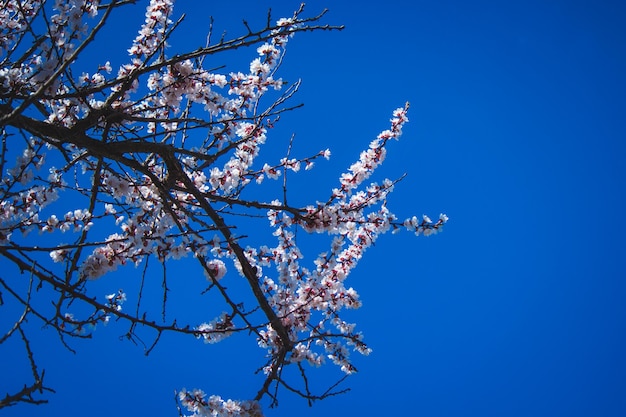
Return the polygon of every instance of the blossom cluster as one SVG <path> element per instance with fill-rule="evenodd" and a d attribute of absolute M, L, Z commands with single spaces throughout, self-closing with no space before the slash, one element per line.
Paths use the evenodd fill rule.
<path fill-rule="evenodd" d="M 121 311 L 122 309 L 122 305 L 126 300 L 126 295 L 123 290 L 119 289 L 117 293 L 110 294 L 106 296 L 107 302 L 106 306 L 116 311 Z"/>
<path fill-rule="evenodd" d="M 441 213 L 438 220 L 434 223 L 427 215 L 423 215 L 420 222 L 416 216 L 414 216 L 410 219 L 406 219 L 403 224 L 409 231 L 413 231 L 417 235 L 423 234 L 425 236 L 429 236 L 435 234 L 442 229 L 443 225 L 448 221 L 448 216 L 442 213 Z"/>
<path fill-rule="evenodd" d="M 208 397 L 202 390 L 196 389 L 189 391 L 182 389 L 178 394 L 179 400 L 183 406 L 193 413 L 190 417 L 262 417 L 260 405 L 255 401 L 246 401 L 224 400 L 219 396 L 213 395 Z"/>
<path fill-rule="evenodd" d="M 114 313 L 122 311 L 122 305 L 126 300 L 126 293 L 120 289 L 116 293 L 105 295 L 106 302 L 103 309 L 95 312 L 85 319 L 78 319 L 73 313 L 67 312 L 62 315 L 59 329 L 64 333 L 72 335 L 85 335 L 94 331 L 99 323 L 107 324 Z"/>
<path fill-rule="evenodd" d="M 8 50 L 13 44 L 21 33 L 25 30 L 38 11 L 41 6 L 41 1 L 33 1 L 5 0 L 0 3 L 2 6 L 0 9 L 0 57 L 6 54 Z"/>
<path fill-rule="evenodd" d="M 144 23 L 141 28 L 131 47 L 128 51 L 130 55 L 138 59 L 152 56 L 158 49 L 168 45 L 165 44 L 165 34 L 168 27 L 172 22 L 170 16 L 173 10 L 173 2 L 168 0 L 162 0 L 158 1 L 151 1 L 146 10 Z"/>
<path fill-rule="evenodd" d="M 223 313 L 217 318 L 216 318 L 209 323 L 204 323 L 196 327 L 198 337 L 203 338 L 205 343 L 216 343 L 232 335 L 232 329 L 234 326 L 232 319 L 227 313 Z"/>

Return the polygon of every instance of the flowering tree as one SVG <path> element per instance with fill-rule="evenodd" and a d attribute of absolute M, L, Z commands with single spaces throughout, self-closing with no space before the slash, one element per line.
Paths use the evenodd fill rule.
<path fill-rule="evenodd" d="M 245 35 L 211 41 L 211 27 L 205 47 L 171 56 L 166 53 L 169 40 L 182 19 L 173 22 L 173 0 L 150 0 L 139 34 L 129 45 L 127 62 L 115 69 L 108 61 L 84 64 L 81 60 L 102 28 L 135 1 L 59 0 L 0 0 L 0 252 L 4 264 L 12 265 L 15 271 L 0 277 L 0 306 L 10 303 L 21 306 L 18 315 L 3 314 L 1 344 L 10 339 L 21 339 L 34 379 L 0 399 L 0 408 L 23 402 L 45 403 L 44 371 L 38 368 L 24 323 L 31 318 L 54 330 L 69 349 L 68 338 L 89 338 L 95 326 L 114 320 L 128 323 L 127 338 L 139 341 L 140 331 L 153 337 L 144 347 L 149 354 L 164 333 L 186 334 L 212 344 L 238 333 L 251 335 L 265 353 L 262 382 L 246 401 L 227 400 L 196 390 L 178 392 L 179 403 L 195 416 L 261 416 L 260 400 L 275 406 L 281 386 L 311 401 L 335 394 L 334 385 L 320 393 L 308 388 L 306 366 L 332 362 L 348 375 L 356 370 L 349 357 L 352 350 L 367 355 L 370 351 L 354 324 L 343 321 L 342 310 L 361 307 L 358 295 L 345 281 L 365 251 L 382 233 L 403 228 L 424 236 L 440 231 L 448 217 L 397 220 L 385 203 L 396 182 L 365 183 L 385 159 L 387 144 L 401 135 L 409 104 L 394 111 L 389 128 L 378 135 L 331 189 L 326 200 L 299 207 L 287 203 L 287 173 L 312 168 L 316 159 L 331 157 L 328 149 L 301 158 L 285 155 L 260 161 L 259 154 L 281 113 L 293 108 L 287 102 L 298 89 L 299 82 L 289 84 L 277 76 L 287 42 L 296 32 L 342 29 L 318 23 L 324 14 L 303 18 L 303 8 L 274 23 L 269 14 L 266 26 L 256 30 L 245 24 Z M 193 260 L 199 282 L 204 282 L 203 296 L 212 296 L 213 317 L 188 323 L 165 309 L 171 294 L 166 266 L 182 258 Z M 139 265 L 140 291 L 133 295 L 133 309 L 122 308 L 128 294 L 123 290 L 94 295 L 93 283 L 127 264 Z M 143 311 L 142 292 L 150 258 L 162 266 L 162 312 Z M 257 47 L 247 71 L 222 73 L 215 69 L 215 54 L 247 46 Z M 308 267 L 303 261 L 296 233 L 328 235 L 328 246 Z M 240 226 L 260 217 L 270 232 L 262 245 L 253 245 Z M 279 179 L 276 195 L 261 199 L 249 190 Z M 304 384 L 294 385 L 284 371 L 294 367 Z M 225 283 L 227 278 L 245 283 L 246 295 Z"/>

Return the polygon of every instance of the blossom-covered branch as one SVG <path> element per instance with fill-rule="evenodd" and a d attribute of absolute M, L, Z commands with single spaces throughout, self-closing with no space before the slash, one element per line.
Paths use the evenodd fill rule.
<path fill-rule="evenodd" d="M 356 325 L 344 320 L 344 310 L 361 307 L 358 293 L 346 280 L 366 251 L 382 233 L 404 229 L 427 236 L 440 231 L 448 219 L 443 213 L 435 223 L 426 215 L 399 220 L 388 208 L 387 199 L 399 180 L 368 181 L 384 162 L 389 142 L 399 138 L 408 119 L 408 104 L 393 111 L 390 123 L 330 187 L 327 199 L 300 206 L 288 204 L 286 178 L 277 194 L 260 200 L 250 189 L 314 166 L 315 160 L 331 158 L 328 148 L 306 156 L 280 155 L 261 155 L 281 114 L 299 106 L 290 103 L 301 83 L 288 83 L 278 76 L 288 41 L 298 32 L 343 29 L 319 23 L 325 13 L 306 18 L 303 6 L 291 16 L 274 21 L 269 13 L 266 25 L 254 30 L 246 22 L 244 35 L 215 42 L 194 50 L 168 55 L 172 35 L 184 21 L 175 19 L 173 0 L 151 0 L 136 38 L 129 40 L 127 61 L 116 68 L 109 61 L 89 63 L 90 48 L 111 21 L 121 18 L 130 1 L 73 0 L 69 1 L 0 0 L 0 256 L 12 269 L 0 282 L 8 299 L 24 313 L 1 321 L 11 329 L 0 343 L 21 334 L 36 382 L 1 402 L 0 407 L 18 402 L 40 402 L 32 393 L 46 391 L 27 337 L 26 315 L 54 330 L 61 342 L 71 350 L 71 337 L 90 338 L 95 328 L 115 320 L 128 327 L 124 335 L 150 352 L 166 332 L 189 335 L 212 345 L 237 333 L 252 335 L 262 351 L 260 384 L 245 401 L 228 400 L 196 390 L 180 390 L 177 401 L 195 416 L 260 416 L 263 401 L 276 406 L 280 387 L 312 401 L 346 391 L 332 382 L 317 391 L 308 384 L 307 367 L 332 362 L 346 375 L 356 372 L 350 352 L 371 353 Z M 136 280 L 126 279 L 131 290 L 112 288 L 104 294 L 94 294 L 95 281 L 126 270 L 128 264 L 141 268 Z M 214 62 L 219 53 L 247 46 L 251 63 L 239 71 L 219 72 Z M 206 317 L 190 317 L 186 311 L 170 311 L 173 296 L 186 301 L 211 297 L 211 311 Z M 311 233 L 328 235 L 328 248 L 307 265 L 298 240 Z M 160 265 L 161 298 L 147 300 L 143 290 L 154 276 L 155 265 Z M 173 291 L 169 266 L 176 262 L 185 264 L 184 290 Z M 26 273 L 40 290 L 35 294 L 19 284 Z M 290 367 L 298 371 L 295 383 L 285 370 Z M 260 220 L 261 226 L 250 226 L 243 218 Z"/>

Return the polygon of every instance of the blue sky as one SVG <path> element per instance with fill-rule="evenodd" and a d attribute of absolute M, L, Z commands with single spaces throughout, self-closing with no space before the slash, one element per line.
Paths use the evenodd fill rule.
<path fill-rule="evenodd" d="M 392 110 L 411 101 L 410 121 L 400 142 L 391 144 L 383 172 L 392 179 L 406 173 L 387 206 L 400 217 L 445 212 L 451 218 L 443 234 L 425 238 L 406 233 L 383 236 L 369 252 L 349 280 L 362 296 L 363 308 L 349 314 L 363 332 L 374 353 L 357 361 L 360 372 L 346 381 L 352 392 L 307 406 L 305 402 L 284 392 L 278 409 L 265 411 L 267 416 L 346 416 L 389 415 L 442 416 L 626 416 L 626 270 L 625 266 L 626 92 L 626 5 L 617 1 L 438 1 L 356 2 L 342 1 L 312 1 L 306 6 L 310 15 L 329 7 L 325 22 L 346 25 L 344 32 L 299 34 L 289 45 L 281 76 L 290 81 L 302 78 L 302 87 L 294 102 L 305 102 L 305 107 L 283 116 L 277 135 L 296 132 L 294 151 L 303 154 L 329 147 L 334 156 L 294 182 L 293 202 L 324 198 L 340 174 L 379 131 L 386 128 Z M 167 339 L 147 358 L 140 347 L 117 339 L 126 329 L 113 325 L 97 330 L 92 341 L 72 343 L 78 354 L 67 353 L 50 332 L 42 331 L 37 354 L 49 383 L 58 391 L 46 406 L 3 409 L 5 416 L 42 416 L 175 415 L 173 389 L 198 387 L 225 397 L 242 398 L 258 390 L 252 372 L 262 364 L 262 353 L 250 341 L 230 340 L 215 346 L 184 339 Z M 215 17 L 216 32 L 242 33 L 242 17 L 253 26 L 262 24 L 270 5 L 276 17 L 289 15 L 300 3 L 241 0 L 236 6 L 216 3 L 189 10 L 181 1 L 175 11 L 188 14 L 175 47 L 192 49 L 203 44 L 209 14 Z M 125 51 L 144 15 L 139 6 L 106 49 Z M 254 50 L 242 50 L 223 58 L 233 65 L 253 58 Z M 0 393 L 15 364 L 5 356 Z M 336 377 L 332 369 L 321 370 L 320 377 Z"/>

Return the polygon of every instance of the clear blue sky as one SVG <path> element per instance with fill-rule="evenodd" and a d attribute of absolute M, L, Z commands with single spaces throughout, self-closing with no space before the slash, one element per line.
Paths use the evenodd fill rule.
<path fill-rule="evenodd" d="M 332 148 L 332 159 L 303 174 L 302 185 L 291 189 L 295 201 L 308 201 L 318 186 L 323 199 L 339 174 L 386 125 L 392 110 L 408 100 L 412 105 L 401 142 L 391 144 L 384 174 L 393 178 L 407 172 L 387 205 L 401 217 L 446 212 L 451 219 L 443 234 L 423 239 L 407 233 L 384 236 L 368 253 L 349 281 L 360 293 L 365 306 L 351 314 L 375 352 L 357 362 L 360 372 L 346 381 L 352 392 L 308 406 L 303 401 L 284 392 L 277 410 L 266 410 L 266 416 L 531 416 L 626 416 L 626 226 L 625 222 L 626 134 L 626 3 L 615 1 L 392 1 L 311 1 L 307 6 L 310 15 L 329 7 L 326 23 L 347 25 L 343 32 L 300 34 L 290 43 L 281 75 L 288 80 L 304 80 L 295 102 L 305 102 L 304 108 L 284 116 L 279 129 L 296 133 L 296 152 Z M 73 344 L 79 351 L 75 356 L 63 350 L 52 333 L 42 330 L 36 353 L 56 393 L 44 407 L 17 407 L 4 411 L 4 416 L 46 416 L 175 415 L 173 389 L 198 387 L 225 397 L 242 398 L 258 390 L 248 377 L 262 362 L 262 352 L 250 342 L 229 341 L 215 346 L 184 339 L 167 339 L 147 358 L 137 346 L 117 340 L 127 327 L 109 326 L 96 331 L 95 340 Z M 246 18 L 253 27 L 262 24 L 269 5 L 277 17 L 289 15 L 300 2 L 242 0 L 235 4 L 194 2 L 195 10 L 181 2 L 175 9 L 188 14 L 175 47 L 192 49 L 202 44 L 209 14 L 215 16 L 216 32 L 242 33 L 241 18 Z M 144 15 L 139 5 L 107 48 L 125 51 Z M 17 364 L 4 357 L 0 393 Z M 254 56 L 253 49 L 226 56 L 227 63 L 245 62 Z"/>

